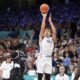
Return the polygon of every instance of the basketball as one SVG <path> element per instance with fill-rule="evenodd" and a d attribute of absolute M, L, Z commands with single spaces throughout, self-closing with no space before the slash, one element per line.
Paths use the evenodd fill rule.
<path fill-rule="evenodd" d="M 40 9 L 41 13 L 45 14 L 48 13 L 49 9 L 49 6 L 46 4 L 42 4 L 40 7 Z"/>

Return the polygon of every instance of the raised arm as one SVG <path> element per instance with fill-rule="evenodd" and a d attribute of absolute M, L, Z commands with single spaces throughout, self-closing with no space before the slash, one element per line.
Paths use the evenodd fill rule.
<path fill-rule="evenodd" d="M 56 29 L 52 21 L 52 18 L 50 14 L 49 18 L 49 22 L 52 30 L 52 37 L 54 41 L 55 43 L 56 41 Z"/>
<path fill-rule="evenodd" d="M 42 14 L 43 18 L 42 20 L 40 32 L 39 37 L 39 41 L 40 41 L 44 38 L 45 26 L 46 18 L 47 14 Z"/>

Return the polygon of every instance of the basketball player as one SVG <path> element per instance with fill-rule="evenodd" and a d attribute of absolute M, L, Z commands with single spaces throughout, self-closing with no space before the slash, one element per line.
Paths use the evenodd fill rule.
<path fill-rule="evenodd" d="M 50 80 L 50 75 L 52 72 L 52 57 L 51 57 L 53 52 L 54 46 L 54 44 L 56 40 L 56 30 L 53 24 L 52 19 L 50 14 L 49 21 L 49 23 L 51 27 L 51 31 L 49 28 L 45 28 L 45 26 L 46 18 L 47 14 L 42 14 L 43 17 L 41 27 L 39 38 L 40 52 L 38 56 L 37 62 L 37 66 L 38 80 L 42 80 L 42 77 L 44 73 L 45 75 L 45 80 Z"/>

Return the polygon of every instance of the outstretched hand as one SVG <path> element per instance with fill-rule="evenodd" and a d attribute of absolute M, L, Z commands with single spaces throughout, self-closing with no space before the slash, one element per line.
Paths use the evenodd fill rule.
<path fill-rule="evenodd" d="M 52 22 L 52 18 L 50 13 L 49 20 L 47 21 Z"/>

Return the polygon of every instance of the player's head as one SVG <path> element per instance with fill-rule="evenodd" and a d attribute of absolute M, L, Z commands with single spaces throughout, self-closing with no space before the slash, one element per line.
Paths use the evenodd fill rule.
<path fill-rule="evenodd" d="M 51 33 L 51 29 L 50 28 L 46 28 L 45 31 L 44 36 L 46 37 L 50 37 L 52 32 Z"/>

